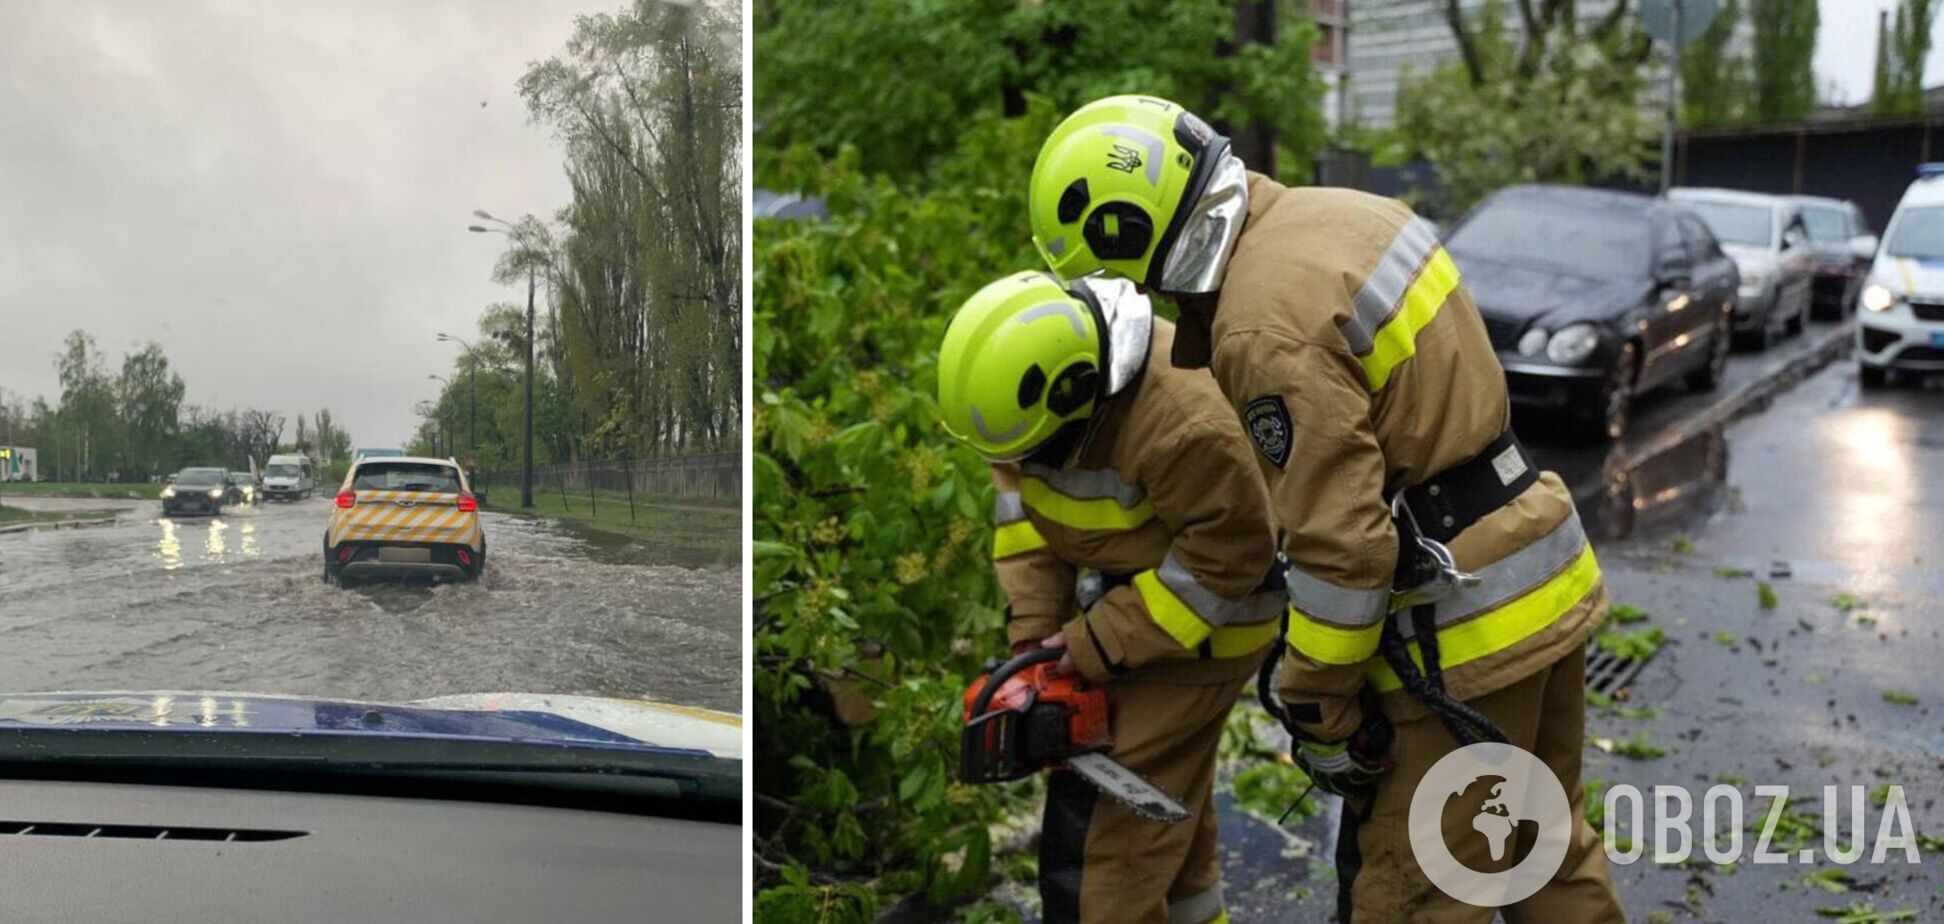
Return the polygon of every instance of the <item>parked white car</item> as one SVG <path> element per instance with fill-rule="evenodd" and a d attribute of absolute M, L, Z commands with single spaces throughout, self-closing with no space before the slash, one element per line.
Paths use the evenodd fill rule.
<path fill-rule="evenodd" d="M 1857 360 L 1861 380 L 1867 387 L 1886 383 L 1890 369 L 1944 373 L 1944 162 L 1920 165 L 1917 178 L 1907 190 L 1887 226 L 1859 300 L 1862 309 L 1857 314 Z"/>
<path fill-rule="evenodd" d="M 1732 322 L 1737 337 L 1753 347 L 1764 348 L 1783 335 L 1800 332 L 1807 323 L 1812 306 L 1814 249 L 1798 205 L 1784 197 L 1736 190 L 1705 188 L 1674 188 L 1667 196 L 1696 213 L 1739 269 L 1740 285 Z"/>

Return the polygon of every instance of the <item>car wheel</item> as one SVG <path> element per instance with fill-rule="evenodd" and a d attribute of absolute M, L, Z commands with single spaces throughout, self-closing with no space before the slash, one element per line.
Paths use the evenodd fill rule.
<path fill-rule="evenodd" d="M 1796 335 L 1802 333 L 1805 329 L 1808 321 L 1813 299 L 1805 295 L 1796 311 L 1792 314 L 1787 322 L 1786 329 L 1786 335 Z"/>
<path fill-rule="evenodd" d="M 1631 419 L 1634 386 L 1638 375 L 1637 346 L 1631 341 L 1624 345 L 1613 361 L 1601 384 L 1596 405 L 1585 412 L 1582 421 L 1591 436 L 1605 440 L 1617 440 L 1625 434 Z"/>
<path fill-rule="evenodd" d="M 1731 324 L 1725 315 L 1714 330 L 1708 349 L 1708 354 L 1702 365 L 1688 374 L 1685 381 L 1691 390 L 1710 391 L 1718 387 L 1724 375 L 1729 356 L 1732 334 Z"/>
<path fill-rule="evenodd" d="M 1888 368 L 1881 366 L 1876 366 L 1858 362 L 1859 383 L 1866 388 L 1880 388 L 1888 384 Z"/>

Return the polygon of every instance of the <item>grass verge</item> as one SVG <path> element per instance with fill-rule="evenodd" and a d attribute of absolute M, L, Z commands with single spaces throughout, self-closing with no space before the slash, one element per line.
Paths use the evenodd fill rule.
<path fill-rule="evenodd" d="M 531 515 L 579 521 L 592 528 L 662 544 L 700 551 L 712 551 L 738 548 L 741 540 L 741 502 L 712 498 L 689 498 L 636 495 L 632 518 L 626 493 L 596 490 L 591 501 L 586 492 L 562 494 L 558 491 L 535 490 L 534 507 L 529 510 L 520 509 L 518 488 L 496 488 L 490 492 L 488 510 L 519 515 Z"/>
<path fill-rule="evenodd" d="M 113 511 L 87 510 L 43 511 L 34 511 L 0 505 L 0 527 L 32 523 L 47 523 L 81 519 L 91 519 L 111 515 Z"/>
<path fill-rule="evenodd" d="M 143 483 L 75 483 L 53 482 L 0 482 L 0 501 L 9 496 L 65 497 L 119 499 L 158 499 L 162 485 Z"/>

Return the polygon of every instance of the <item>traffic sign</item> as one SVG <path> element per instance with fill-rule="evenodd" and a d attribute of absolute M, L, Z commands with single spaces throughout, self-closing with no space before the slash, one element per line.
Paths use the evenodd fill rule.
<path fill-rule="evenodd" d="M 1641 0 L 1640 16 L 1643 29 L 1654 39 L 1665 42 L 1675 40 L 1676 5 L 1679 5 L 1679 43 L 1685 44 L 1696 39 L 1708 28 L 1720 11 L 1720 0 Z"/>

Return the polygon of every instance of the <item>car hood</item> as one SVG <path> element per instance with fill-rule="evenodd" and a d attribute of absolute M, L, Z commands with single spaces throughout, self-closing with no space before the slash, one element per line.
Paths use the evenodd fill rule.
<path fill-rule="evenodd" d="M 169 729 L 278 734 L 321 733 L 514 741 L 571 746 L 578 744 L 698 753 L 728 760 L 741 760 L 741 718 L 733 714 L 641 700 L 550 694 L 508 693 L 466 694 L 395 703 L 212 691 L 102 691 L 0 694 L 0 730 L 76 726 L 105 730 L 157 731 Z"/>
<path fill-rule="evenodd" d="M 1902 257 L 1885 254 L 1877 258 L 1871 270 L 1870 281 L 1883 286 L 1895 295 L 1922 300 L 1944 301 L 1944 260 Z"/>
<path fill-rule="evenodd" d="M 1454 253 L 1454 259 L 1482 314 L 1525 321 L 1543 316 L 1558 323 L 1608 319 L 1642 296 L 1646 283 L 1640 280 L 1608 280 L 1568 273 L 1554 268 L 1531 264 L 1515 264 Z"/>

